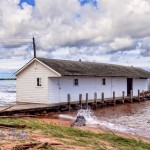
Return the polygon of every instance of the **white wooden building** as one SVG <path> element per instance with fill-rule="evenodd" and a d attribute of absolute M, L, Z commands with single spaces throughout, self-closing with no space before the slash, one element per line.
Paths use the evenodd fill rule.
<path fill-rule="evenodd" d="M 67 94 L 71 94 L 71 101 L 79 101 L 79 94 L 83 94 L 83 101 L 87 92 L 89 95 L 89 99 L 93 99 L 94 92 L 97 92 L 97 97 L 100 98 L 103 91 L 105 94 L 105 98 L 111 98 L 114 90 L 117 97 L 122 96 L 122 91 L 125 91 L 125 95 L 129 95 L 131 90 L 133 90 L 133 95 L 137 97 L 138 90 L 143 91 L 148 90 L 148 78 L 150 78 L 150 73 L 142 69 L 134 67 L 130 67 L 118 65 L 105 64 L 101 63 L 87 62 L 77 61 L 61 60 L 41 58 L 34 58 L 28 63 L 19 70 L 15 74 L 17 78 L 17 102 L 38 103 L 52 104 L 56 103 L 67 102 Z"/>

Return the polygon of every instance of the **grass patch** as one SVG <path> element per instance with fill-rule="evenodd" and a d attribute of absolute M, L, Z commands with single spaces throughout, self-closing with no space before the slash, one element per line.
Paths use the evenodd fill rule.
<path fill-rule="evenodd" d="M 58 139 L 68 139 L 71 141 L 67 143 L 70 145 L 75 145 L 82 146 L 97 150 L 102 150 L 106 149 L 104 143 L 101 141 L 106 141 L 111 146 L 117 149 L 124 150 L 149 150 L 150 148 L 150 143 L 146 143 L 141 141 L 138 141 L 134 139 L 121 137 L 111 133 L 105 134 L 96 133 L 89 131 L 84 131 L 76 128 L 60 126 L 39 121 L 38 119 L 0 119 L 0 122 L 3 123 L 25 124 L 26 124 L 28 129 L 33 130 L 40 130 L 42 134 L 52 136 L 57 138 Z"/>

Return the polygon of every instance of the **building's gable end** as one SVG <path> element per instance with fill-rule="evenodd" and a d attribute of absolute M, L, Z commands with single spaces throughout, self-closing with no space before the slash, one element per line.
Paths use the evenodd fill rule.
<path fill-rule="evenodd" d="M 17 96 L 16 94 L 17 101 L 21 102 L 38 103 L 42 103 L 47 104 L 48 102 L 48 90 L 49 86 L 48 85 L 48 81 L 49 77 L 60 77 L 55 72 L 45 66 L 41 63 L 35 59 L 25 67 L 22 71 L 17 74 L 17 79 L 16 83 L 17 87 Z"/>
<path fill-rule="evenodd" d="M 47 69 L 51 72 L 52 72 L 54 77 L 61 77 L 61 74 L 60 74 L 48 66 L 44 64 L 44 63 L 39 60 L 35 58 L 30 61 L 24 66 L 15 73 L 14 76 L 17 76 L 29 67 L 29 66 L 34 64 L 34 62 L 39 62 L 37 63 L 42 64 L 40 65 Z"/>
<path fill-rule="evenodd" d="M 57 75 L 54 77 L 61 77 L 61 74 L 56 71 L 48 66 L 39 60 L 37 59 L 35 60 L 38 62 L 51 71 L 55 74 Z"/>

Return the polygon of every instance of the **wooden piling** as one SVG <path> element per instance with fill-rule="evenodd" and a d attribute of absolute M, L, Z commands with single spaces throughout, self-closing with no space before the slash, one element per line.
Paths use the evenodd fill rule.
<path fill-rule="evenodd" d="M 113 101 L 114 107 L 116 105 L 115 92 L 114 90 L 113 92 Z"/>
<path fill-rule="evenodd" d="M 104 93 L 102 91 L 102 93 L 101 97 L 102 95 L 101 99 L 103 104 L 104 104 Z"/>
<path fill-rule="evenodd" d="M 142 92 L 142 96 L 143 102 L 145 99 L 145 94 L 143 90 Z"/>
<path fill-rule="evenodd" d="M 125 97 L 125 91 L 123 91 L 122 94 L 122 102 L 124 105 Z"/>
<path fill-rule="evenodd" d="M 94 96 L 94 98 L 95 108 L 97 108 L 97 93 L 95 91 Z"/>
<path fill-rule="evenodd" d="M 134 91 L 130 90 L 130 98 L 131 104 L 133 101 L 133 92 Z"/>
<path fill-rule="evenodd" d="M 82 94 L 79 94 L 79 103 L 82 110 Z"/>
<path fill-rule="evenodd" d="M 138 88 L 138 101 L 140 101 L 140 90 Z"/>
<path fill-rule="evenodd" d="M 88 93 L 86 93 L 86 108 L 88 108 Z"/>
<path fill-rule="evenodd" d="M 68 103 L 68 111 L 70 111 L 71 107 L 71 95 L 69 94 L 67 95 Z"/>

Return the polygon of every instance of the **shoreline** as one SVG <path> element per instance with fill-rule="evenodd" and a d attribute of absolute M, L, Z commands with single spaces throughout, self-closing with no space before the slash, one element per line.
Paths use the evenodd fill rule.
<path fill-rule="evenodd" d="M 109 128 L 106 124 L 103 125 L 99 124 L 91 125 L 93 124 L 89 125 L 87 125 L 83 127 L 77 127 L 80 128 L 83 130 L 86 130 L 84 129 L 97 133 L 112 133 L 117 135 L 123 137 L 133 138 L 139 140 L 139 141 L 150 142 L 150 137 L 146 137 L 146 133 L 145 136 L 135 132 L 132 130 L 128 132 L 129 131 L 125 131 L 126 129 L 124 131 L 122 130 Z M 67 112 L 65 112 L 50 113 L 47 117 L 45 116 L 44 120 L 48 122 L 49 122 L 60 125 L 68 127 L 70 127 L 73 122 L 74 122 L 76 114 L 75 116 L 76 112 L 77 113 L 76 111 L 72 111 L 71 114 Z M 110 108 L 110 107 L 107 108 L 102 108 L 105 109 L 106 112 L 108 108 L 109 110 Z M 73 114 L 74 114 L 74 117 L 70 115 Z M 43 119 L 41 118 L 37 118 L 41 120 Z M 116 108 L 120 108 L 119 106 Z M 113 124 L 116 125 L 117 127 L 117 124 Z M 114 107 L 111 107 L 111 109 L 112 108 Z M 64 116 L 66 117 L 61 117 Z M 123 126 L 126 127 L 128 126 Z M 119 128 L 122 129 L 124 128 Z M 101 109 L 100 111 L 102 111 Z"/>
<path fill-rule="evenodd" d="M 146 137 L 142 135 L 140 135 L 137 133 L 131 131 L 127 132 L 117 130 L 108 128 L 107 126 L 98 124 L 94 124 L 96 125 L 88 125 L 81 127 L 76 127 L 83 130 L 87 130 L 91 131 L 95 133 L 112 133 L 122 137 L 131 138 L 133 138 L 137 140 L 146 142 L 150 142 L 150 137 Z M 46 116 L 43 118 L 38 118 L 39 120 L 43 120 L 49 123 L 60 125 L 67 127 L 70 127 L 73 122 L 75 121 L 75 117 L 72 116 L 68 117 L 66 116 L 66 118 L 60 116 L 62 115 L 69 115 L 67 111 L 66 113 L 62 114 L 64 113 L 50 113 L 46 118 Z M 75 113 L 75 111 L 72 112 Z M 24 119 L 26 118 L 21 118 Z M 125 125 L 124 127 L 126 127 Z"/>
<path fill-rule="evenodd" d="M 97 126 L 99 127 L 94 127 L 86 125 L 87 126 L 77 127 L 73 127 L 76 128 L 86 131 L 90 131 L 96 133 L 112 133 L 122 137 L 129 138 L 133 138 L 137 140 L 145 142 L 149 142 L 150 144 L 150 138 L 148 137 L 141 136 L 135 133 L 131 134 L 133 133 L 128 133 L 115 130 L 110 129 L 106 127 L 99 125 Z M 65 119 L 59 118 L 59 116 L 55 115 L 50 118 L 45 118 L 40 120 L 42 120 L 46 122 L 46 123 L 50 123 L 63 126 L 66 127 L 70 127 L 71 125 L 74 121 L 75 120 Z"/>
<path fill-rule="evenodd" d="M 71 150 L 90 150 L 97 149 L 106 150 L 125 149 L 123 150 L 130 149 L 134 149 L 132 148 L 139 149 L 137 148 L 142 149 L 149 150 L 150 148 L 150 139 L 143 138 L 128 134 L 116 132 L 109 130 L 109 131 L 102 128 L 95 128 L 87 126 L 77 127 L 71 127 L 71 124 L 75 121 L 73 120 L 66 120 L 58 118 L 58 115 L 53 115 L 55 116 L 50 116 L 46 118 L 31 118 L 29 117 L 25 118 L 21 118 L 9 119 L 11 118 L 4 119 L 0 119 L 1 124 L 2 123 L 17 124 L 26 124 L 26 128 L 25 129 L 21 129 L 17 128 L 13 129 L 4 127 L 0 127 L 0 131 L 4 131 L 4 135 L 1 138 L 5 139 L 0 141 L 0 146 L 1 150 L 12 150 L 15 146 L 27 144 L 41 143 L 43 145 L 47 143 L 49 148 L 49 149 L 56 150 L 60 149 Z M 13 131 L 13 134 L 10 134 L 10 131 Z M 26 136 L 21 134 L 26 133 L 27 133 Z M 24 140 L 21 140 L 22 136 Z M 34 149 L 36 148 L 32 148 L 30 149 Z"/>

